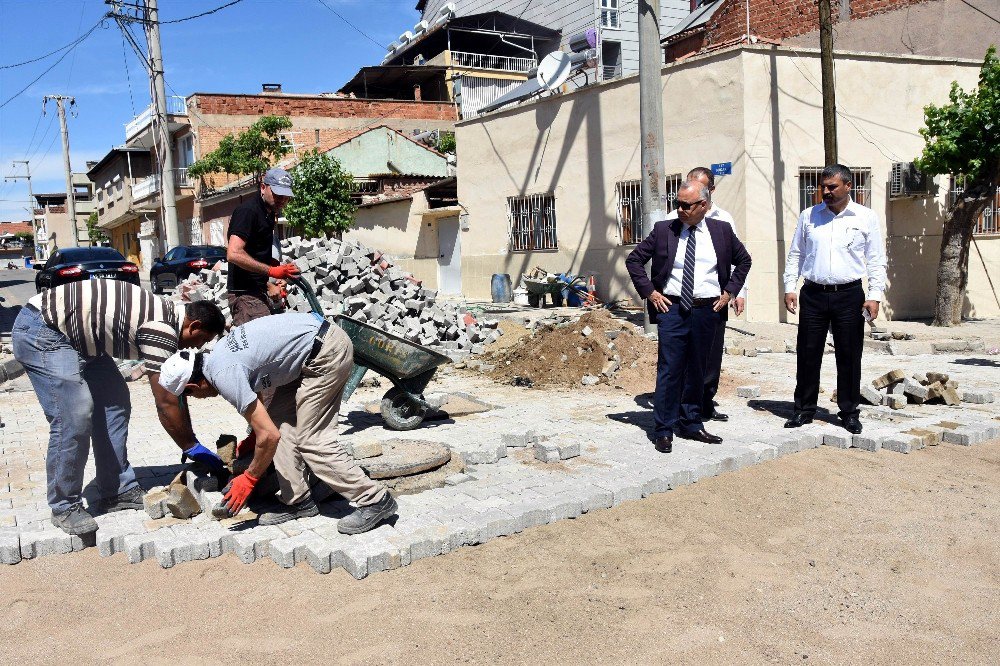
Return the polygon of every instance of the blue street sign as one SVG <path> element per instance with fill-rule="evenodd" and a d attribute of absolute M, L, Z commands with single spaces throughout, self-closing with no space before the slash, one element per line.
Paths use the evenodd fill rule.
<path fill-rule="evenodd" d="M 724 163 L 711 164 L 711 170 L 715 176 L 732 175 L 732 162 L 724 162 Z"/>

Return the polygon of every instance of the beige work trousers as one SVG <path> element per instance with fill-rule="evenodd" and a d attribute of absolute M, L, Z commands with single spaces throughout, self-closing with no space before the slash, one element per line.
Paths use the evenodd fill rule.
<path fill-rule="evenodd" d="M 300 380 L 277 388 L 268 412 L 281 434 L 273 462 L 278 480 L 278 498 L 286 505 L 295 504 L 307 498 L 312 480 L 317 479 L 327 484 L 336 492 L 358 506 L 367 506 L 381 501 L 387 491 L 382 485 L 370 479 L 337 441 L 338 419 L 344 388 L 352 368 L 354 347 L 347 335 L 339 326 L 334 325 L 329 328 L 319 353 L 304 365 Z"/>

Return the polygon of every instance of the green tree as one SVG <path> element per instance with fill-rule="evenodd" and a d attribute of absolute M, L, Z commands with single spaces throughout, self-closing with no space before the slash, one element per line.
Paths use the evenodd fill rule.
<path fill-rule="evenodd" d="M 188 167 L 188 174 L 199 178 L 215 173 L 224 173 L 237 176 L 253 175 L 258 178 L 277 161 L 292 150 L 279 134 L 293 127 L 291 120 L 284 116 L 264 116 L 255 122 L 245 131 L 237 135 L 229 134 L 221 140 L 217 149 L 205 155 Z"/>
<path fill-rule="evenodd" d="M 435 147 L 436 150 L 441 153 L 449 153 L 454 154 L 456 151 L 456 147 L 455 132 L 440 132 Z"/>
<path fill-rule="evenodd" d="M 922 154 L 916 161 L 917 168 L 929 175 L 951 174 L 964 189 L 950 208 L 944 225 L 938 270 L 933 326 L 949 326 L 961 323 L 964 295 L 967 288 L 969 253 L 973 232 L 979 217 L 996 195 L 1000 180 L 1000 65 L 995 46 L 990 46 L 980 71 L 978 87 L 967 93 L 953 81 L 948 103 L 941 106 L 929 105 L 924 108 L 925 126 L 919 132 L 926 142 Z"/>
<path fill-rule="evenodd" d="M 351 198 L 353 180 L 351 175 L 342 169 L 338 160 L 330 155 L 313 150 L 305 155 L 292 172 L 294 183 L 293 188 L 294 196 L 286 206 L 284 213 L 290 224 L 307 236 L 334 236 L 338 237 L 352 226 L 356 207 Z"/>
<path fill-rule="evenodd" d="M 88 237 L 92 245 L 98 242 L 108 241 L 108 239 L 103 230 L 99 229 L 97 225 L 98 217 L 98 213 L 94 210 L 89 216 L 87 220 L 87 225 Z"/>
<path fill-rule="evenodd" d="M 19 240 L 24 246 L 34 245 L 35 241 L 34 234 L 30 232 L 18 232 L 14 234 L 15 239 Z"/>

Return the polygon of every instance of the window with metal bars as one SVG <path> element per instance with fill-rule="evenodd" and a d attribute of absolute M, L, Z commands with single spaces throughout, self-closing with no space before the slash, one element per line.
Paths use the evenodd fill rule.
<path fill-rule="evenodd" d="M 637 244 L 643 239 L 642 228 L 641 183 L 639 179 L 616 182 L 616 213 L 618 221 L 619 235 L 622 245 L 633 245 Z M 665 177 L 665 186 L 663 195 L 665 212 L 669 213 L 676 207 L 677 193 L 682 183 L 682 174 L 672 174 Z"/>
<path fill-rule="evenodd" d="M 558 249 L 555 199 L 552 193 L 512 197 L 507 198 L 509 235 L 511 251 L 553 250 Z"/>
<path fill-rule="evenodd" d="M 972 235 L 1000 235 L 1000 188 L 998 188 L 992 202 L 984 210 L 977 221 Z M 965 184 L 963 175 L 958 177 L 952 176 L 950 180 L 948 203 L 949 209 L 954 205 L 957 199 L 964 191 Z"/>
<path fill-rule="evenodd" d="M 815 205 L 822 203 L 822 193 L 821 184 L 823 167 L 800 167 L 799 172 L 799 189 L 800 203 L 799 208 L 800 212 Z M 852 176 L 852 197 L 855 202 L 861 205 L 870 207 L 871 195 L 871 167 L 850 168 Z"/>

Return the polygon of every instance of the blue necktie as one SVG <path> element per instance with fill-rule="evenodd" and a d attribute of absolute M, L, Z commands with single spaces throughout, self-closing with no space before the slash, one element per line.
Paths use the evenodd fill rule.
<path fill-rule="evenodd" d="M 693 307 L 694 275 L 696 259 L 696 238 L 694 232 L 694 227 L 688 227 L 688 232 L 682 280 L 681 299 L 681 306 L 684 311 L 690 311 Z"/>

